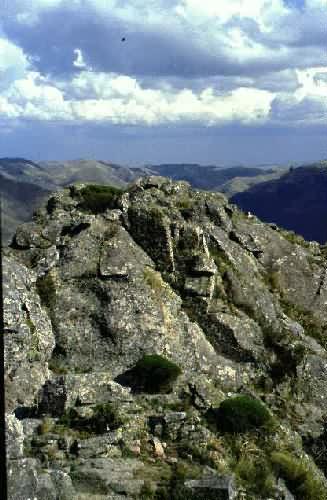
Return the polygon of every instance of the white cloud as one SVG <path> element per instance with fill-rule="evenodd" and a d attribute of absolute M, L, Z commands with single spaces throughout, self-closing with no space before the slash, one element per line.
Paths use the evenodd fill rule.
<path fill-rule="evenodd" d="M 159 124 L 196 122 L 207 126 L 233 122 L 249 124 L 261 124 L 266 122 L 295 124 L 320 122 L 324 116 L 324 96 L 327 90 L 326 80 L 319 75 L 327 73 L 327 69 L 308 64 L 310 57 L 317 57 L 313 49 L 295 47 L 309 23 L 316 23 L 325 2 L 321 0 L 307 0 L 304 13 L 287 5 L 281 0 L 152 0 L 134 0 L 130 2 L 118 0 L 35 0 L 12 0 L 8 13 L 15 13 L 18 23 L 32 25 L 36 23 L 40 13 L 64 6 L 77 9 L 88 5 L 94 7 L 104 20 L 110 16 L 140 29 L 175 35 L 176 41 L 186 33 L 189 37 L 192 47 L 200 48 L 204 54 L 218 54 L 231 65 L 237 63 L 246 69 L 252 64 L 256 69 L 257 73 L 244 74 L 243 78 L 235 77 L 236 84 L 230 91 L 219 85 L 219 77 L 214 85 L 209 82 L 200 88 L 192 90 L 192 81 L 188 87 L 175 88 L 167 83 L 145 87 L 134 77 L 115 73 L 93 72 L 88 65 L 89 55 L 86 49 L 78 48 L 78 40 L 72 55 L 71 66 L 81 70 L 67 81 L 51 80 L 32 70 L 33 63 L 19 47 L 4 38 L 0 38 L 0 115 L 9 119 L 32 118 L 41 120 L 96 121 L 108 121 L 114 123 L 155 125 Z M 268 68 L 265 74 L 256 75 L 264 62 Z M 294 60 L 299 61 L 296 69 L 286 69 L 294 66 Z M 277 66 L 282 60 L 285 70 Z"/>
<path fill-rule="evenodd" d="M 323 91 L 316 82 L 315 75 L 326 74 L 318 67 L 319 71 L 297 72 L 300 86 L 297 92 L 293 93 L 274 92 L 253 87 L 239 87 L 230 91 L 219 91 L 210 86 L 197 91 L 185 88 L 177 90 L 171 87 L 155 88 L 143 88 L 136 79 L 125 75 L 98 73 L 82 71 L 68 82 L 61 82 L 58 86 L 36 72 L 30 72 L 22 79 L 16 80 L 2 95 L 0 101 L 0 114 L 10 119 L 17 118 L 31 118 L 41 120 L 55 120 L 96 122 L 100 121 L 126 125 L 131 124 L 149 125 L 197 123 L 205 126 L 220 125 L 228 123 L 259 124 L 272 122 L 284 125 L 288 124 L 321 123 L 325 115 Z"/>
<path fill-rule="evenodd" d="M 213 89 L 209 88 L 197 93 L 188 89 L 172 92 L 156 89 L 143 89 L 135 79 L 122 75 L 82 72 L 67 85 L 60 89 L 51 85 L 37 74 L 30 72 L 26 78 L 15 82 L 4 94 L 0 103 L 0 111 L 9 117 L 35 118 L 50 120 L 66 120 L 109 121 L 113 123 L 158 125 L 167 123 L 194 122 L 211 125 L 233 121 L 248 123 L 263 119 L 268 115 L 273 94 L 267 91 L 248 88 L 240 88 L 225 94 L 217 94 Z M 64 98 L 65 92 L 71 94 L 70 98 Z M 91 89 L 94 98 L 89 97 Z"/>
<path fill-rule="evenodd" d="M 82 49 L 75 48 L 77 49 L 74 49 L 75 58 L 73 62 L 73 66 L 79 69 L 87 69 L 87 66 L 84 60 L 83 54 L 81 50 Z"/>
<path fill-rule="evenodd" d="M 0 91 L 8 87 L 13 82 L 18 78 L 20 78 L 24 75 L 30 64 L 27 58 L 22 49 L 14 44 L 8 40 L 0 37 Z"/>
<path fill-rule="evenodd" d="M 11 16 L 15 15 L 18 22 L 32 27 L 36 22 L 37 24 L 39 18 L 39 14 L 45 10 L 57 7 L 64 3 L 63 0 L 9 0 L 6 6 L 4 15 Z M 72 0 L 73 2 L 76 0 Z"/>
<path fill-rule="evenodd" d="M 62 92 L 55 87 L 47 84 L 44 78 L 35 72 L 30 72 L 22 79 L 18 79 L 2 94 L 0 102 L 0 115 L 10 118 L 18 118 L 51 119 L 71 119 L 69 107 L 69 103 L 65 102 Z"/>
<path fill-rule="evenodd" d="M 327 67 L 317 67 L 315 68 L 308 68 L 304 70 L 297 70 L 297 75 L 300 86 L 299 87 L 295 94 L 298 99 L 302 99 L 308 96 L 316 96 L 320 97 L 326 101 L 327 95 L 327 82 L 325 78 L 323 78 L 327 76 Z"/>
<path fill-rule="evenodd" d="M 213 19 L 221 24 L 225 23 L 235 16 L 252 19 L 256 21 L 263 29 L 270 30 L 272 27 L 277 17 L 287 14 L 289 10 L 285 5 L 282 0 L 251 0 L 251 3 L 247 0 L 221 0 L 217 2 L 210 0 L 182 0 L 175 8 L 176 13 L 189 21 L 197 23 Z"/>

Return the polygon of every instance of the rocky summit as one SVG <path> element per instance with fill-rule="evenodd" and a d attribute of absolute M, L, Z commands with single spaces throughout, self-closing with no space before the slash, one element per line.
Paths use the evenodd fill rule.
<path fill-rule="evenodd" d="M 33 220 L 20 226 L 9 249 L 4 251 L 4 285 L 7 454 L 9 496 L 10 500 L 128 500 L 135 499 L 180 500 L 269 500 L 327 500 L 327 374 L 326 331 L 327 271 L 326 248 L 261 221 L 230 204 L 222 194 L 192 190 L 187 182 L 176 182 L 160 177 L 145 177 L 135 182 L 127 191 L 101 186 L 74 185 L 54 194 L 35 214 Z"/>

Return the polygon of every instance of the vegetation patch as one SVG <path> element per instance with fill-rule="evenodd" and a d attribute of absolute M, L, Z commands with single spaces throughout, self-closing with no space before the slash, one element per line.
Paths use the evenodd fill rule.
<path fill-rule="evenodd" d="M 169 500 L 217 500 L 217 490 L 211 490 L 208 488 L 202 488 L 195 491 L 190 488 L 187 488 L 184 484 L 185 481 L 191 479 L 197 479 L 201 477 L 203 473 L 203 469 L 195 464 L 182 461 L 171 468 L 170 477 L 167 477 L 165 482 L 161 481 L 158 488 L 154 491 L 151 492 L 150 488 L 148 487 L 141 492 L 143 496 L 141 496 L 142 499 Z"/>
<path fill-rule="evenodd" d="M 41 301 L 42 305 L 50 309 L 52 308 L 55 302 L 56 298 L 56 292 L 54 280 L 50 274 L 44 276 L 37 279 L 36 284 L 36 288 Z"/>
<path fill-rule="evenodd" d="M 296 244 L 301 246 L 305 248 L 310 248 L 310 243 L 304 239 L 301 235 L 297 234 L 293 231 L 287 230 L 281 230 L 280 233 L 284 238 L 293 244 Z"/>
<path fill-rule="evenodd" d="M 215 422 L 219 430 L 223 432 L 236 433 L 243 433 L 262 428 L 270 429 L 273 425 L 273 419 L 265 405 L 261 401 L 246 395 L 238 395 L 240 396 L 231 397 L 224 400 L 218 409 L 214 411 L 215 418 Z"/>
<path fill-rule="evenodd" d="M 48 368 L 54 373 L 59 375 L 60 374 L 66 374 L 68 373 L 68 369 L 65 365 L 62 359 L 58 356 L 53 356 L 48 362 Z"/>
<path fill-rule="evenodd" d="M 280 292 L 279 274 L 278 271 L 277 271 L 270 269 L 263 275 L 264 282 L 272 293 L 278 291 L 276 292 Z"/>
<path fill-rule="evenodd" d="M 53 197 L 50 197 L 47 203 L 46 209 L 47 209 L 48 214 L 50 214 L 51 215 L 55 210 L 57 206 L 57 200 L 55 196 L 51 196 Z"/>
<path fill-rule="evenodd" d="M 32 320 L 31 320 L 29 312 L 26 307 L 22 310 L 25 310 L 27 315 L 26 322 L 27 326 L 29 327 L 31 336 L 30 339 L 31 339 L 30 344 L 30 348 L 27 353 L 27 358 L 28 358 L 30 362 L 34 362 L 42 360 L 41 359 L 41 354 L 39 348 L 39 339 L 37 333 L 36 328 Z"/>
<path fill-rule="evenodd" d="M 211 247 L 210 250 L 210 254 L 214 261 L 221 275 L 223 275 L 226 271 L 232 267 L 231 262 L 230 262 L 228 257 L 224 251 L 215 247 Z"/>
<path fill-rule="evenodd" d="M 153 354 L 155 355 L 146 355 L 141 358 L 134 367 L 116 378 L 117 382 L 123 385 L 131 387 L 134 392 L 144 392 L 150 394 L 167 393 L 172 391 L 173 384 L 181 373 L 182 372 L 179 366 L 167 359 L 159 355 Z"/>
<path fill-rule="evenodd" d="M 112 186 L 96 185 L 90 184 L 81 190 L 80 193 L 82 200 L 78 206 L 84 210 L 89 211 L 95 214 L 102 213 L 106 210 L 116 208 L 118 199 L 124 191 L 121 189 Z"/>
<path fill-rule="evenodd" d="M 323 348 L 327 349 L 327 338 L 326 325 L 321 324 L 314 316 L 310 311 L 306 311 L 302 309 L 296 305 L 288 302 L 285 298 L 281 297 L 281 305 L 285 313 L 289 317 L 302 325 L 305 330 L 305 334 L 313 338 L 319 342 Z"/>
<path fill-rule="evenodd" d="M 159 355 L 146 355 L 138 361 L 135 367 L 143 384 L 145 392 L 153 393 L 170 392 L 172 385 L 181 373 L 181 370 L 179 366 L 167 359 Z"/>
<path fill-rule="evenodd" d="M 176 199 L 176 206 L 179 210 L 182 216 L 186 219 L 190 219 L 192 216 L 195 210 L 196 206 L 195 200 L 190 197 L 190 196 L 185 195 Z"/>
<path fill-rule="evenodd" d="M 178 455 L 185 459 L 191 456 L 193 461 L 202 466 L 208 466 L 215 469 L 216 464 L 210 453 L 211 450 L 206 447 L 197 446 L 192 444 L 188 441 L 183 441 L 178 444 Z"/>
<path fill-rule="evenodd" d="M 276 480 L 269 462 L 265 456 L 248 453 L 247 455 L 243 455 L 239 460 L 234 470 L 235 474 L 239 479 L 241 484 L 246 487 L 247 494 L 259 495 L 265 498 L 271 497 L 274 493 L 275 489 Z"/>
<path fill-rule="evenodd" d="M 314 477 L 313 473 L 304 461 L 293 456 L 287 452 L 273 452 L 271 455 L 271 459 L 277 475 L 283 476 L 287 486 L 295 496 L 297 500 L 326 500 L 327 496 L 327 490 L 321 479 Z"/>
<path fill-rule="evenodd" d="M 160 273 L 148 266 L 146 266 L 144 270 L 144 279 L 145 281 L 152 289 L 153 290 L 157 292 L 161 292 L 165 289 L 165 284 L 162 278 Z"/>
<path fill-rule="evenodd" d="M 51 432 L 54 428 L 55 424 L 52 418 L 48 417 L 45 417 L 42 421 L 40 425 L 38 426 L 37 431 L 39 435 L 43 435 Z"/>
<path fill-rule="evenodd" d="M 120 427 L 123 423 L 116 408 L 110 403 L 96 405 L 93 409 L 92 415 L 88 417 L 81 416 L 75 408 L 68 409 L 60 419 L 58 424 L 80 431 L 84 431 L 91 434 L 102 434 L 109 430 L 114 430 Z"/>

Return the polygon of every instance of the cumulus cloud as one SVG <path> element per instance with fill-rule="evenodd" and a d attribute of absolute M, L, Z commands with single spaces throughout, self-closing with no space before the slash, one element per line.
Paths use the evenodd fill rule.
<path fill-rule="evenodd" d="M 8 40 L 0 37 L 0 90 L 7 88 L 13 82 L 17 79 L 22 77 L 28 69 L 30 64 L 26 56 L 21 48 L 12 43 Z"/>
<path fill-rule="evenodd" d="M 125 75 L 82 72 L 68 84 L 62 84 L 61 89 L 50 85 L 45 78 L 34 72 L 30 72 L 25 79 L 18 80 L 4 93 L 0 102 L 0 112 L 10 118 L 34 118 L 50 120 L 73 120 L 106 121 L 122 124 L 139 124 L 156 125 L 181 122 L 185 123 L 194 122 L 209 126 L 237 120 L 248 123 L 264 119 L 268 115 L 273 95 L 266 91 L 248 88 L 239 88 L 223 95 L 215 93 L 213 89 L 208 88 L 196 94 L 189 89 L 183 89 L 177 92 L 172 92 L 156 89 L 143 89 L 137 80 Z M 64 98 L 69 92 L 70 98 Z"/>
<path fill-rule="evenodd" d="M 8 39 L 0 38 L 0 115 L 10 120 L 28 119 L 71 122 L 101 122 L 129 125 L 197 124 L 211 126 L 235 123 L 247 125 L 321 123 L 325 112 L 323 95 L 326 91 L 326 72 L 321 66 L 324 49 L 321 24 L 323 1 L 307 0 L 301 9 L 284 0 L 223 0 L 216 2 L 209 0 L 135 0 L 34 0 L 32 4 L 26 0 L 12 0 L 3 27 Z"/>

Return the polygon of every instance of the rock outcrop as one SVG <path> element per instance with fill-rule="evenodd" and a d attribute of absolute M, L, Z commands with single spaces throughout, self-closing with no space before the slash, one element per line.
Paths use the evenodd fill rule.
<path fill-rule="evenodd" d="M 106 203 L 85 205 L 85 186 L 75 185 L 55 194 L 35 215 L 32 222 L 21 225 L 4 257 L 5 353 L 9 499 L 159 499 L 327 499 L 327 465 L 323 458 L 327 408 L 326 304 L 327 298 L 325 249 L 317 244 L 289 238 L 288 233 L 242 213 L 220 193 L 193 191 L 186 182 L 175 182 L 159 177 L 138 179 L 125 193 L 108 191 Z M 231 415 L 222 426 L 220 405 L 227 400 Z M 235 428 L 235 419 L 243 424 Z"/>

